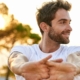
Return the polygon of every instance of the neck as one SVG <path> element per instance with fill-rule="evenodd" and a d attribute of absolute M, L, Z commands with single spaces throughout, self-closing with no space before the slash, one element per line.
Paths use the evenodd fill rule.
<path fill-rule="evenodd" d="M 56 51 L 60 46 L 60 44 L 50 39 L 48 39 L 42 38 L 41 42 L 39 46 L 41 50 L 42 51 L 46 53 L 50 53 Z"/>

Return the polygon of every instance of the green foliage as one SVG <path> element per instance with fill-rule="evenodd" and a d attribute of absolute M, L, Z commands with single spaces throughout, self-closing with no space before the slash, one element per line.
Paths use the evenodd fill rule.
<path fill-rule="evenodd" d="M 10 22 L 12 23 L 8 26 L 4 28 L 6 29 L 2 30 L 0 30 L 0 40 L 3 41 L 4 41 L 4 43 L 0 43 L 0 48 L 2 49 L 3 48 L 7 48 L 5 49 L 9 50 L 13 47 L 16 42 L 19 42 L 21 44 L 31 44 L 38 43 L 40 40 L 41 39 L 39 35 L 35 33 L 31 33 L 31 29 L 29 25 L 25 25 L 21 23 L 17 22 L 16 23 Z M 30 43 L 28 43 L 29 38 L 30 39 L 33 41 Z M 12 26 L 12 24 L 13 24 L 13 25 Z M 5 44 L 7 45 L 4 45 Z"/>
<path fill-rule="evenodd" d="M 35 33 L 32 33 L 31 31 L 31 27 L 27 24 L 23 24 L 19 22 L 17 22 L 19 21 L 14 18 L 14 15 L 10 15 L 11 17 L 10 16 L 10 21 L 8 25 L 4 27 L 6 28 L 4 30 L 0 30 L 0 51 L 5 49 L 9 52 L 14 45 L 16 45 L 16 43 L 21 44 L 27 44 L 25 45 L 37 43 L 41 40 L 39 39 L 41 39 L 39 35 Z M 3 3 L 1 3 L 0 6 L 0 14 L 8 16 L 9 15 L 8 12 L 8 7 Z M 9 69 L 7 68 L 9 67 L 3 67 L 5 71 L 5 69 L 7 69 L 6 78 L 6 80 L 8 80 L 9 75 L 12 75 L 14 73 L 11 73 Z M 30 40 L 32 41 L 29 41 Z"/>
<path fill-rule="evenodd" d="M 38 34 L 34 33 L 31 33 L 30 36 L 30 38 L 34 40 L 33 44 L 34 43 L 38 43 L 38 40 L 39 42 L 41 38 L 40 38 Z"/>

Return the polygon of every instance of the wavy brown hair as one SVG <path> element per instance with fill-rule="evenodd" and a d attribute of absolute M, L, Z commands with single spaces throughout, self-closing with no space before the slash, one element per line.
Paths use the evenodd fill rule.
<path fill-rule="evenodd" d="M 66 11 L 70 11 L 71 8 L 71 4 L 68 1 L 63 1 L 63 0 L 50 1 L 50 2 L 47 2 L 45 4 L 43 4 L 43 6 L 40 9 L 37 9 L 36 18 L 37 19 L 38 27 L 40 25 L 41 22 L 44 22 L 50 26 L 51 26 L 51 22 L 55 18 L 55 15 L 58 9 L 62 8 L 65 9 Z M 43 34 L 43 31 L 40 29 L 41 33 Z M 39 27 L 39 28 L 41 28 Z"/>

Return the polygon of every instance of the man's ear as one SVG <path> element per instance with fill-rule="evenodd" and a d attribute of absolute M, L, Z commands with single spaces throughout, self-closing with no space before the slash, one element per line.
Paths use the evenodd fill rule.
<path fill-rule="evenodd" d="M 47 32 L 48 31 L 48 27 L 49 27 L 45 22 L 41 22 L 40 25 L 40 27 L 43 32 Z"/>

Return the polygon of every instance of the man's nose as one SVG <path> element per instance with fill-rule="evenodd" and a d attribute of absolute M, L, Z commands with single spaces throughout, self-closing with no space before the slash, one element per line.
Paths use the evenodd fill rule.
<path fill-rule="evenodd" d="M 72 31 L 72 26 L 71 28 L 70 24 L 68 24 L 67 29 L 70 31 Z"/>

